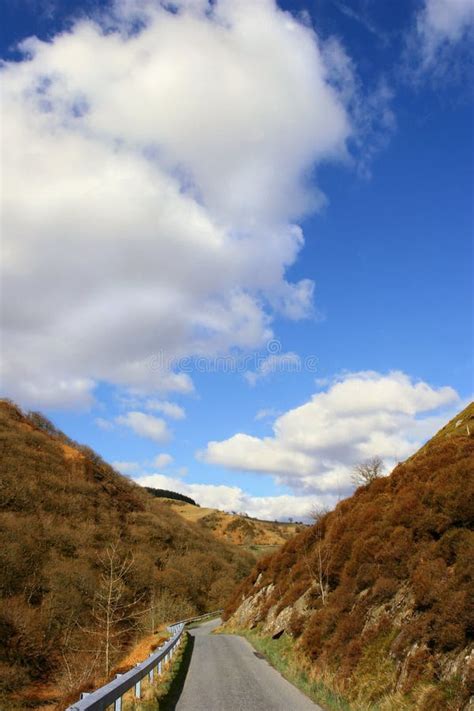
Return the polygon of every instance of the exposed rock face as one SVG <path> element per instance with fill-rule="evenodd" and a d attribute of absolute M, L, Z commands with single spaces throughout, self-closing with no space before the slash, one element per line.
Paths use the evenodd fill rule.
<path fill-rule="evenodd" d="M 241 604 L 232 617 L 231 623 L 236 627 L 242 627 L 252 629 L 262 618 L 262 610 L 274 589 L 274 585 L 267 585 L 254 594 L 244 598 Z"/>
<path fill-rule="evenodd" d="M 287 543 L 278 553 L 259 562 L 226 611 L 231 626 L 258 629 L 270 637 L 286 632 L 312 663 L 315 672 L 329 670 L 352 697 L 360 699 L 371 689 L 366 705 L 396 693 L 405 707 L 429 711 L 474 709 L 474 584 L 474 442 L 469 425 L 473 420 L 474 408 L 472 404 L 407 462 L 398 466 L 391 475 L 362 488 L 315 524 Z"/>

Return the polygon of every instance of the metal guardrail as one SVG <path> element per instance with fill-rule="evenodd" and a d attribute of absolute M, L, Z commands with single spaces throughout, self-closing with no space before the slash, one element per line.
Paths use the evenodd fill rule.
<path fill-rule="evenodd" d="M 160 676 L 164 664 L 170 661 L 178 643 L 187 624 L 220 614 L 221 610 L 177 622 L 167 628 L 173 636 L 146 659 L 124 674 L 117 675 L 115 679 L 93 692 L 81 694 L 81 699 L 68 707 L 65 711 L 104 711 L 113 704 L 114 711 L 122 711 L 122 696 L 134 687 L 135 698 L 141 699 L 141 681 L 148 675 L 150 682 L 154 681 L 155 672 Z"/>

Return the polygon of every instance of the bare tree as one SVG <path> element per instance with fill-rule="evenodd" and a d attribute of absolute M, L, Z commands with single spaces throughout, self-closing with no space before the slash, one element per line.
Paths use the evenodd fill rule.
<path fill-rule="evenodd" d="M 137 615 L 136 608 L 141 598 L 128 601 L 126 579 L 134 564 L 133 555 L 121 557 L 116 543 L 107 547 L 99 559 L 103 568 L 98 589 L 95 596 L 93 614 L 97 631 L 100 636 L 104 668 L 106 676 L 110 673 L 113 654 L 120 649 L 120 639 L 135 626 Z"/>
<path fill-rule="evenodd" d="M 379 456 L 374 456 L 355 465 L 352 474 L 352 481 L 354 485 L 359 486 L 367 485 L 376 479 L 381 477 L 384 467 L 383 461 Z"/>
<path fill-rule="evenodd" d="M 309 548 L 310 539 L 308 539 L 308 544 L 304 549 L 304 557 L 307 568 L 314 585 L 316 586 L 320 594 L 323 606 L 326 605 L 329 591 L 329 570 L 331 558 L 331 552 L 330 547 L 327 541 L 324 537 L 324 525 L 323 520 L 329 510 L 325 508 L 314 508 L 310 515 L 314 522 L 311 541 L 315 542 L 315 546 L 311 546 L 311 552 Z"/>
<path fill-rule="evenodd" d="M 330 510 L 328 507 L 316 506 L 310 511 L 309 516 L 313 522 L 316 527 L 321 527 L 322 520 Z"/>
<path fill-rule="evenodd" d="M 94 673 L 99 665 L 101 651 L 100 647 L 84 650 L 82 646 L 84 631 L 73 619 L 69 619 L 60 650 L 60 654 L 62 659 L 62 673 L 58 681 L 60 689 L 68 693 L 89 682 L 94 678 Z"/>

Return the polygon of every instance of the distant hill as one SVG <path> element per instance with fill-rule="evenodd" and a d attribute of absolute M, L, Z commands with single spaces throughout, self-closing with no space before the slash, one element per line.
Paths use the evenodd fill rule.
<path fill-rule="evenodd" d="M 128 648 L 161 623 L 221 608 L 238 582 L 249 573 L 254 559 L 242 550 L 215 539 L 207 529 L 182 519 L 168 505 L 114 470 L 93 451 L 70 440 L 39 413 L 25 414 L 9 401 L 0 401 L 0 638 L 0 710 L 5 711 L 34 707 L 32 701 L 18 696 L 26 687 L 54 682 L 62 700 L 77 698 L 77 690 L 100 684 Z"/>
<path fill-rule="evenodd" d="M 276 638 L 284 635 L 308 677 L 342 691 L 354 709 L 449 711 L 474 708 L 474 540 L 474 404 L 469 405 L 414 456 L 396 467 L 393 473 L 357 490 L 352 497 L 339 503 L 334 511 L 320 516 L 314 525 L 287 542 L 277 553 L 260 561 L 236 594 L 226 613 L 230 626 L 259 630 L 261 634 Z"/>
<path fill-rule="evenodd" d="M 145 487 L 148 492 L 153 496 L 157 498 L 164 498 L 183 502 L 189 504 L 193 506 L 200 506 L 193 499 L 183 494 L 169 490 L 153 488 L 154 487 Z"/>
<path fill-rule="evenodd" d="M 186 503 L 171 500 L 167 502 L 174 511 L 187 521 L 197 523 L 202 529 L 207 530 L 217 539 L 243 547 L 257 557 L 275 551 L 298 532 L 306 527 L 302 523 L 286 523 L 262 520 L 249 517 L 244 514 L 228 513 L 216 509 L 192 506 Z"/>

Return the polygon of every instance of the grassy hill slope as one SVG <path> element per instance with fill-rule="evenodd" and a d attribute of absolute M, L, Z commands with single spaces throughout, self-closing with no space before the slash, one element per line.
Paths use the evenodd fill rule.
<path fill-rule="evenodd" d="M 293 638 L 291 647 L 313 680 L 329 679 L 333 689 L 340 689 L 356 709 L 447 711 L 472 708 L 474 688 L 474 585 L 474 444 L 472 423 L 474 412 L 472 403 L 414 456 L 396 467 L 392 474 L 363 487 L 286 544 L 278 553 L 260 561 L 225 612 L 231 626 L 257 630 L 269 636 Z"/>
<path fill-rule="evenodd" d="M 185 520 L 196 523 L 219 540 L 241 546 L 251 553 L 258 557 L 276 550 L 299 531 L 305 528 L 303 524 L 267 521 L 253 518 L 238 514 L 228 513 L 216 509 L 193 506 L 184 502 L 173 500 L 168 500 L 168 505 Z"/>
<path fill-rule="evenodd" d="M 8 401 L 0 401 L 0 640 L 0 709 L 15 709 L 15 693 L 33 682 L 54 681 L 64 697 L 74 698 L 75 689 L 102 682 L 126 649 L 163 622 L 222 607 L 237 582 L 247 575 L 254 559 L 243 551 L 217 540 L 206 529 L 186 521 L 163 502 L 112 469 L 91 450 L 71 441 L 38 414 L 25 415 Z"/>

